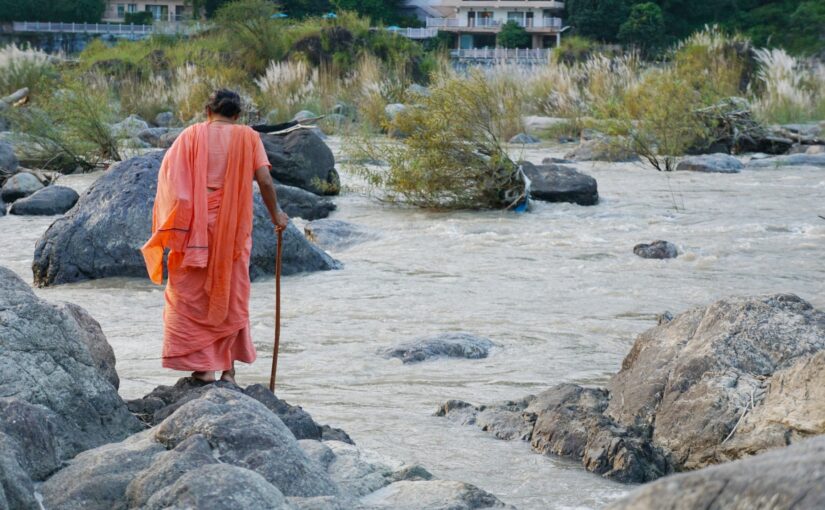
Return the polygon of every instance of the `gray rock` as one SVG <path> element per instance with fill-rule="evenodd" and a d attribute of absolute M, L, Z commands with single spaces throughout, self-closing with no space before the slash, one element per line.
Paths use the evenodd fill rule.
<path fill-rule="evenodd" d="M 451 481 L 442 481 L 402 481 L 396 482 L 363 498 L 361 502 L 368 508 L 372 510 L 386 509 L 399 510 L 465 510 L 488 509 L 505 509 L 513 507 L 506 505 L 493 495 L 467 483 Z"/>
<path fill-rule="evenodd" d="M 418 338 L 381 351 L 382 355 L 387 358 L 397 358 L 402 360 L 404 364 L 418 362 L 437 357 L 446 357 L 476 359 L 486 358 L 494 344 L 491 340 L 464 332 L 446 333 L 425 337 Z"/>
<path fill-rule="evenodd" d="M 566 154 L 564 158 L 578 162 L 585 161 L 630 162 L 629 161 L 638 161 L 638 156 L 630 150 L 628 141 L 621 137 L 614 137 L 610 138 L 602 137 L 582 141 L 579 146 Z"/>
<path fill-rule="evenodd" d="M 61 449 L 56 435 L 60 427 L 60 418 L 53 412 L 44 406 L 31 404 L 14 398 L 2 398 L 0 404 L 0 441 L 4 446 L 1 450 L 9 454 L 15 454 L 18 465 L 32 481 L 42 481 L 61 467 L 63 462 Z"/>
<path fill-rule="evenodd" d="M 6 205 L 4 201 L 3 202 L 2 197 L 0 197 L 0 217 L 2 217 L 6 215 Z"/>
<path fill-rule="evenodd" d="M 324 219 L 313 221 L 305 225 L 304 232 L 307 239 L 326 250 L 342 250 L 353 246 L 377 238 L 376 234 L 360 226 L 340 220 Z"/>
<path fill-rule="evenodd" d="M 168 111 L 166 112 L 162 112 L 157 114 L 154 120 L 154 125 L 161 127 L 172 127 L 176 122 L 176 117 L 172 112 Z"/>
<path fill-rule="evenodd" d="M 794 124 L 785 124 L 778 127 L 790 133 L 801 136 L 810 137 L 817 137 L 823 133 L 823 128 L 817 123 L 798 123 Z"/>
<path fill-rule="evenodd" d="M 35 494 L 34 485 L 30 476 L 20 464 L 20 460 L 23 456 L 14 440 L 0 432 L 0 510 L 40 510 Z"/>
<path fill-rule="evenodd" d="M 525 133 L 519 133 L 511 138 L 509 141 L 510 144 L 540 144 L 541 140 Z"/>
<path fill-rule="evenodd" d="M 308 191 L 296 187 L 277 184 L 276 188 L 279 204 L 284 211 L 291 217 L 299 217 L 309 221 L 325 218 L 336 209 L 336 205 L 330 200 Z"/>
<path fill-rule="evenodd" d="M 391 104 L 387 104 L 384 109 L 386 118 L 391 122 L 393 122 L 399 114 L 403 112 L 407 107 L 406 105 L 398 103 L 393 103 Z"/>
<path fill-rule="evenodd" d="M 13 203 L 9 211 L 10 214 L 19 215 L 58 215 L 63 214 L 72 208 L 77 203 L 79 196 L 75 190 L 62 186 L 52 185 L 41 189 L 26 197 L 18 200 Z"/>
<path fill-rule="evenodd" d="M 546 157 L 542 159 L 542 165 L 561 164 L 570 164 L 575 162 L 570 160 L 562 158 L 550 157 Z"/>
<path fill-rule="evenodd" d="M 81 197 L 76 206 L 65 215 L 54 222 L 36 244 L 33 267 L 35 284 L 43 286 L 115 276 L 146 277 L 144 261 L 139 249 L 151 235 L 151 214 L 163 152 L 159 151 L 131 159 L 115 165 L 99 178 Z M 293 224 L 284 233 L 283 270 L 285 274 L 338 268 L 337 262 L 307 241 Z M 271 222 L 259 194 L 256 192 L 250 275 L 252 279 L 274 273 L 277 238 L 273 233 Z"/>
<path fill-rule="evenodd" d="M 14 174 L 17 170 L 19 166 L 19 162 L 12 145 L 5 141 L 0 141 L 0 181 L 6 176 Z"/>
<path fill-rule="evenodd" d="M 36 297 L 28 285 L 8 269 L 0 268 L 0 309 L 3 315 L 0 324 L 0 395 L 11 396 L 19 400 L 47 407 L 59 417 L 59 426 L 55 433 L 60 445 L 61 458 L 68 459 L 80 452 L 107 442 L 118 441 L 142 428 L 140 424 L 131 414 L 95 358 L 90 352 L 86 344 L 104 341 L 98 329 L 90 327 L 84 312 L 50 304 Z M 84 318 L 78 321 L 75 314 Z"/>
<path fill-rule="evenodd" d="M 365 458 L 364 453 L 352 445 L 335 441 L 325 443 L 332 453 L 332 457 L 326 466 L 327 471 L 331 477 L 349 497 L 358 498 L 364 496 L 384 487 L 392 482 L 393 472 L 391 468 L 383 464 L 371 461 Z"/>
<path fill-rule="evenodd" d="M 26 197 L 33 194 L 44 187 L 40 180 L 33 174 L 26 172 L 19 172 L 6 180 L 2 187 L 2 191 L 0 191 L 0 198 L 7 203 L 12 203 L 19 199 Z"/>
<path fill-rule="evenodd" d="M 317 113 L 307 110 L 301 110 L 293 116 L 292 121 L 302 121 L 310 119 L 314 119 L 318 117 Z"/>
<path fill-rule="evenodd" d="M 181 128 L 174 128 L 169 130 L 158 138 L 157 145 L 158 148 L 167 149 L 171 147 L 182 132 L 184 130 Z"/>
<path fill-rule="evenodd" d="M 405 94 L 409 99 L 414 100 L 420 97 L 429 97 L 431 93 L 429 88 L 416 83 L 412 83 L 414 84 L 409 85 L 405 91 Z"/>
<path fill-rule="evenodd" d="M 337 488 L 328 475 L 301 450 L 294 436 L 278 417 L 259 402 L 238 392 L 220 388 L 212 388 L 200 398 L 186 403 L 154 429 L 154 439 L 172 449 L 192 435 L 201 434 L 216 448 L 222 462 L 254 470 L 288 496 L 310 497 L 337 494 Z"/>
<path fill-rule="evenodd" d="M 766 508 L 781 510 L 825 508 L 825 437 L 819 437 L 732 463 L 706 468 L 690 473 L 673 475 L 639 488 L 620 500 L 609 505 L 609 510 L 675 510 L 699 508 L 718 509 L 745 509 Z"/>
<path fill-rule="evenodd" d="M 736 158 L 727 154 L 716 153 L 696 156 L 691 156 L 683 159 L 676 165 L 676 170 L 694 171 L 712 173 L 737 173 L 743 169 L 744 165 Z"/>
<path fill-rule="evenodd" d="M 690 470 L 755 454 L 825 432 L 825 391 L 819 383 L 825 375 L 825 314 L 794 295 L 780 294 L 746 298 L 730 298 L 682 313 L 641 334 L 606 390 L 561 385 L 523 401 L 476 407 L 461 401 L 446 402 L 438 414 L 463 423 L 474 424 L 502 438 L 525 437 L 518 432 L 529 429 L 532 448 L 539 452 L 580 459 L 587 470 L 621 481 L 644 482 L 675 471 Z"/>
<path fill-rule="evenodd" d="M 184 509 L 235 510 L 241 509 L 260 510 L 289 510 L 293 509 L 282 493 L 262 476 L 251 470 L 226 464 L 210 464 L 184 474 L 171 486 L 153 496 L 143 508 L 147 510 Z"/>
<path fill-rule="evenodd" d="M 816 153 L 812 154 L 793 154 L 760 159 L 751 159 L 747 164 L 747 168 L 752 169 L 759 169 L 766 168 L 771 169 L 786 166 L 802 166 L 825 167 L 825 153 Z"/>
<path fill-rule="evenodd" d="M 118 139 L 126 139 L 137 138 L 141 132 L 149 128 L 150 127 L 148 123 L 137 115 L 131 115 L 120 122 L 111 125 L 110 128 L 113 136 Z"/>
<path fill-rule="evenodd" d="M 321 195 L 337 195 L 340 191 L 340 179 L 335 167 L 335 161 L 331 150 L 316 134 L 306 129 L 299 129 L 285 135 L 261 134 L 266 153 L 272 166 L 272 177 L 280 183 L 300 188 Z"/>
<path fill-rule="evenodd" d="M 572 168 L 555 164 L 545 164 L 537 166 L 523 160 L 520 164 L 525 174 L 531 181 L 530 190 L 533 199 L 551 202 L 569 202 L 581 205 L 594 205 L 598 203 L 598 189 L 596 180 L 592 177 L 579 172 Z"/>
<path fill-rule="evenodd" d="M 163 136 L 171 132 L 175 132 L 179 135 L 182 129 L 177 129 L 165 127 L 151 127 L 139 132 L 137 136 L 138 139 L 152 147 L 156 147 L 165 148 L 161 142 Z"/>
<path fill-rule="evenodd" d="M 119 389 L 119 377 L 116 370 L 116 360 L 114 352 L 99 324 L 84 308 L 72 303 L 59 303 L 54 305 L 56 309 L 69 315 L 74 319 L 80 328 L 80 334 L 78 338 L 86 347 L 93 360 L 97 370 L 115 389 Z"/>
<path fill-rule="evenodd" d="M 678 257 L 678 249 L 674 244 L 667 241 L 659 240 L 646 244 L 644 243 L 635 245 L 633 249 L 633 253 L 640 257 L 648 259 L 669 259 Z"/>

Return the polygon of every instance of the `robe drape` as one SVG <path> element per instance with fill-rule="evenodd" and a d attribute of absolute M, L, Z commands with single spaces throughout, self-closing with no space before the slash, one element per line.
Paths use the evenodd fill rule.
<path fill-rule="evenodd" d="M 164 322 L 163 365 L 168 368 L 197 371 L 228 370 L 234 360 L 250 363 L 256 358 L 249 332 L 249 264 L 253 215 L 252 178 L 262 149 L 259 135 L 246 126 L 232 126 L 226 157 L 226 166 L 222 186 L 218 191 L 207 192 L 207 181 L 209 126 L 203 122 L 187 128 L 168 151 L 161 165 L 153 214 L 152 236 L 142 249 L 149 276 L 157 284 L 162 284 L 164 251 L 168 250 L 168 280 L 165 293 Z"/>

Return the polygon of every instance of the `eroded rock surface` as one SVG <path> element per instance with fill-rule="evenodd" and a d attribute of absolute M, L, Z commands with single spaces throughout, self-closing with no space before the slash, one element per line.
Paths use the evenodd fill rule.
<path fill-rule="evenodd" d="M 63 214 L 69 210 L 77 203 L 79 196 L 75 190 L 67 187 L 55 185 L 52 185 L 41 189 L 26 197 L 18 200 L 13 203 L 8 213 L 18 215 L 58 215 Z"/>
<path fill-rule="evenodd" d="M 159 151 L 133 158 L 113 166 L 83 194 L 75 207 L 64 216 L 56 220 L 36 244 L 33 266 L 34 280 L 37 285 L 44 286 L 115 276 L 146 277 L 146 271 L 140 248 L 150 236 L 152 211 L 157 184 L 157 179 L 163 152 Z M 291 225 L 284 233 L 283 274 L 332 269 L 338 267 L 338 263 L 321 250 L 309 243 L 295 226 Z M 258 193 L 256 192 L 250 274 L 252 279 L 274 273 L 277 238 L 274 234 L 269 216 Z"/>
<path fill-rule="evenodd" d="M 650 243 L 643 243 L 635 245 L 633 249 L 633 253 L 640 257 L 648 259 L 667 259 L 676 258 L 678 255 L 678 248 L 671 242 L 662 240 L 658 240 Z"/>
<path fill-rule="evenodd" d="M 27 197 L 44 188 L 44 186 L 36 176 L 28 172 L 19 172 L 5 180 L 0 191 L 0 198 L 7 203 L 12 203 L 20 199 Z"/>
<path fill-rule="evenodd" d="M 825 314 L 795 295 L 780 294 L 754 297 L 734 297 L 687 311 L 641 334 L 606 390 L 564 384 L 523 400 L 478 407 L 459 401 L 446 402 L 436 414 L 477 426 L 501 438 L 529 440 L 535 451 L 580 459 L 588 470 L 622 481 L 639 482 L 648 481 L 674 471 L 691 470 L 761 452 L 825 432 L 825 394 L 820 383 L 825 373 Z"/>
<path fill-rule="evenodd" d="M 549 202 L 569 202 L 581 205 L 595 205 L 599 201 L 597 182 L 593 177 L 579 172 L 572 168 L 552 163 L 536 165 L 523 161 L 519 163 L 526 175 L 531 180 L 531 198 Z"/>
<path fill-rule="evenodd" d="M 327 219 L 321 219 L 309 223 L 304 227 L 305 237 L 325 250 L 342 250 L 353 246 L 377 238 L 376 234 L 358 225 L 339 220 Z"/>
<path fill-rule="evenodd" d="M 329 148 L 318 136 L 308 129 L 298 129 L 285 135 L 261 134 L 262 139 L 267 155 L 272 166 L 272 175 L 275 180 L 283 184 L 300 188 L 321 195 L 337 195 L 340 191 L 340 183 L 339 176 L 334 166 L 335 162 L 332 152 Z"/>
<path fill-rule="evenodd" d="M 457 333 L 446 333 L 418 338 L 381 351 L 382 355 L 387 358 L 396 358 L 401 359 L 403 363 L 414 363 L 437 357 L 444 357 L 474 359 L 486 358 L 494 344 L 491 340 L 468 333 L 459 332 Z"/>
<path fill-rule="evenodd" d="M 296 187 L 277 184 L 276 187 L 278 202 L 282 209 L 291 217 L 299 217 L 309 221 L 319 220 L 327 217 L 330 213 L 336 209 L 336 205 L 330 200 L 308 191 Z"/>
<path fill-rule="evenodd" d="M 710 173 L 739 173 L 745 166 L 736 158 L 727 154 L 719 153 L 685 157 L 676 166 L 676 170 L 692 171 Z"/>

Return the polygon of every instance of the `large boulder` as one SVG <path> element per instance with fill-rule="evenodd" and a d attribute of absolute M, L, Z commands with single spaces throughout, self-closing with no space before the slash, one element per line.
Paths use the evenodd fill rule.
<path fill-rule="evenodd" d="M 138 138 L 139 134 L 150 127 L 148 123 L 137 115 L 131 115 L 120 122 L 110 125 L 111 135 L 118 139 L 127 139 Z"/>
<path fill-rule="evenodd" d="M 709 306 L 689 310 L 641 334 L 607 389 L 589 389 L 567 384 L 519 402 L 475 407 L 463 402 L 448 401 L 438 413 L 466 423 L 478 425 L 500 437 L 529 439 L 535 450 L 580 459 L 587 469 L 621 481 L 644 482 L 674 471 L 691 470 L 784 446 L 825 431 L 825 393 L 819 383 L 825 375 L 825 314 L 795 295 L 780 294 L 767 296 L 726 298 Z"/>
<path fill-rule="evenodd" d="M 446 333 L 414 339 L 383 350 L 381 353 L 384 357 L 401 359 L 403 363 L 414 363 L 438 357 L 444 357 L 474 359 L 486 358 L 494 345 L 490 339 L 463 332 Z"/>
<path fill-rule="evenodd" d="M 0 191 L 0 198 L 7 203 L 12 203 L 19 199 L 29 196 L 45 187 L 40 180 L 34 175 L 28 172 L 19 172 L 6 180 Z"/>
<path fill-rule="evenodd" d="M 825 167 L 825 153 L 817 153 L 813 154 L 795 154 L 785 155 L 767 158 L 755 159 L 751 159 L 747 164 L 747 168 L 752 169 L 772 169 L 787 166 L 802 166 Z"/>
<path fill-rule="evenodd" d="M 13 203 L 9 211 L 10 214 L 21 215 L 58 215 L 63 214 L 72 208 L 77 203 L 79 196 L 77 192 L 69 187 L 53 185 L 41 189 L 29 196 L 18 200 Z"/>
<path fill-rule="evenodd" d="M 825 437 L 820 437 L 727 464 L 705 468 L 694 472 L 670 476 L 642 487 L 609 506 L 609 510 L 676 510 L 700 508 L 715 509 L 745 509 L 768 508 L 773 510 L 816 509 L 825 508 Z"/>
<path fill-rule="evenodd" d="M 0 141 L 0 183 L 8 176 L 14 174 L 17 170 L 19 166 L 19 162 L 12 145 L 5 141 Z"/>
<path fill-rule="evenodd" d="M 186 403 L 198 399 L 213 388 L 217 387 L 230 391 L 240 392 L 260 402 L 279 417 L 297 439 L 325 439 L 325 436 L 353 443 L 345 431 L 317 424 L 308 413 L 298 406 L 291 405 L 277 398 L 266 388 L 260 385 L 252 385 L 242 389 L 237 386 L 221 381 L 211 384 L 207 384 L 187 376 L 179 380 L 172 386 L 159 386 L 144 397 L 127 402 L 129 409 L 149 426 L 157 425 Z"/>
<path fill-rule="evenodd" d="M 711 173 L 737 173 L 743 169 L 744 165 L 736 158 L 727 154 L 715 153 L 684 158 L 676 165 L 676 170 L 693 171 Z"/>
<path fill-rule="evenodd" d="M 301 188 L 322 195 L 337 195 L 340 191 L 340 179 L 335 167 L 335 161 L 331 150 L 316 134 L 306 129 L 298 129 L 285 135 L 265 134 L 260 135 L 270 162 L 272 166 L 272 177 L 280 183 Z"/>
<path fill-rule="evenodd" d="M 592 177 L 581 173 L 570 167 L 554 164 L 534 165 L 523 160 L 520 164 L 525 174 L 531 181 L 530 190 L 532 199 L 550 202 L 569 202 L 581 205 L 594 205 L 598 203 L 598 190 L 596 180 Z"/>
<path fill-rule="evenodd" d="M 146 271 L 140 248 L 150 236 L 152 210 L 163 152 L 157 151 L 116 164 L 89 187 L 72 210 L 54 222 L 36 244 L 33 266 L 34 280 L 37 285 L 44 286 L 115 276 L 146 277 Z M 284 232 L 283 274 L 332 269 L 338 267 L 337 262 L 307 241 L 297 228 L 292 225 Z M 271 221 L 259 194 L 256 192 L 252 252 L 250 264 L 250 277 L 254 279 L 266 274 L 274 274 L 277 239 L 273 232 Z"/>
<path fill-rule="evenodd" d="M 581 162 L 588 161 L 625 162 L 638 160 L 638 156 L 629 148 L 629 143 L 625 138 L 619 137 L 608 138 L 606 137 L 600 137 L 589 140 L 583 140 L 580 145 L 565 155 L 565 159 Z"/>
<path fill-rule="evenodd" d="M 325 218 L 336 209 L 336 205 L 330 200 L 308 191 L 296 187 L 277 184 L 276 188 L 279 204 L 284 211 L 291 217 L 299 217 L 309 221 Z"/>
<path fill-rule="evenodd" d="M 326 250 L 342 250 L 353 246 L 376 238 L 376 234 L 358 225 L 339 220 L 327 219 L 320 219 L 308 223 L 304 228 L 305 236 L 312 242 Z"/>
<path fill-rule="evenodd" d="M 169 148 L 177 137 L 182 133 L 183 128 L 156 127 L 154 128 L 148 128 L 139 132 L 136 138 L 152 147 L 161 148 Z"/>
<path fill-rule="evenodd" d="M 61 459 L 67 459 L 84 450 L 112 441 L 118 441 L 143 428 L 118 395 L 113 356 L 97 323 L 81 308 L 69 305 L 55 305 L 39 299 L 25 282 L 8 269 L 0 268 L 0 391 L 0 395 L 13 397 L 18 400 L 45 407 L 58 417 L 53 433 L 58 441 Z"/>

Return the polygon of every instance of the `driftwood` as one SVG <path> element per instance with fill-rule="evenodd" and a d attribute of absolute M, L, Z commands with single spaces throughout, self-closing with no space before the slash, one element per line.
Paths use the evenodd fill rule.
<path fill-rule="evenodd" d="M 28 98 L 29 92 L 29 88 L 22 88 L 7 96 L 0 99 L 0 109 L 6 108 L 9 106 L 16 106 L 20 104 L 25 103 Z"/>
<path fill-rule="evenodd" d="M 272 134 L 286 134 L 295 130 L 305 128 L 310 128 L 314 127 L 316 123 L 325 117 L 322 116 L 318 117 L 304 119 L 271 125 L 263 124 L 249 126 L 254 130 L 261 133 Z"/>
<path fill-rule="evenodd" d="M 743 98 L 731 97 L 711 106 L 695 111 L 714 132 L 712 139 L 708 141 L 708 146 L 723 144 L 730 153 L 763 152 L 771 154 L 785 154 L 794 143 L 794 139 L 784 136 L 784 133 L 771 130 L 753 118 L 749 102 Z"/>

